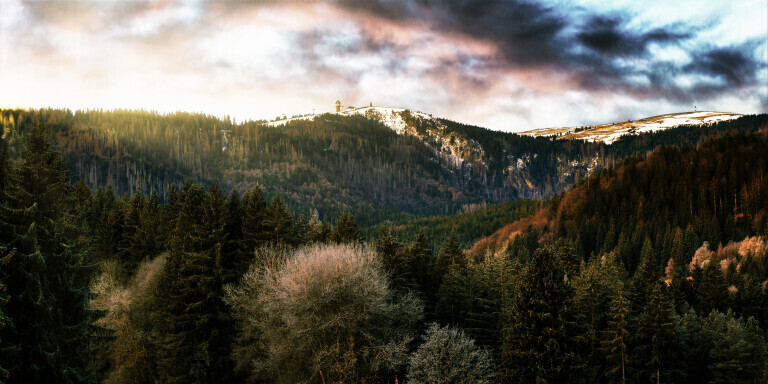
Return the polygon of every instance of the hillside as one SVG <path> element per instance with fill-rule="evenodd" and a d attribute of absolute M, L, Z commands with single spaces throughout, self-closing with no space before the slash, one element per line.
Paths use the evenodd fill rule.
<path fill-rule="evenodd" d="M 643 158 L 631 157 L 615 169 L 604 170 L 584 180 L 534 215 L 509 223 L 492 235 L 477 242 L 471 250 L 474 255 L 489 249 L 498 252 L 506 249 L 521 235 L 534 232 L 539 239 L 567 238 L 578 242 L 584 257 L 614 250 L 621 243 L 635 251 L 640 251 L 644 237 L 649 237 L 657 247 L 670 240 L 666 236 L 677 228 L 696 235 L 697 243 L 689 246 L 699 247 L 704 240 L 714 247 L 758 235 L 768 235 L 768 179 L 765 174 L 768 170 L 768 123 L 757 134 L 726 136 L 704 142 L 695 147 L 663 148 Z M 626 269 L 632 272 L 639 262 L 637 253 L 624 260 Z M 692 252 L 687 252 L 686 263 L 691 262 Z"/>
<path fill-rule="evenodd" d="M 458 123 L 407 110 L 366 107 L 340 114 L 326 114 L 280 122 L 236 122 L 207 115 L 182 113 L 166 114 L 142 111 L 1 110 L 0 118 L 12 157 L 16 157 L 24 132 L 39 122 L 55 140 L 57 147 L 71 166 L 73 182 L 82 179 L 91 187 L 110 186 L 120 195 L 140 191 L 147 195 L 155 189 L 165 201 L 170 187 L 188 180 L 208 185 L 217 178 L 225 191 L 235 188 L 241 192 L 260 184 L 268 196 L 281 195 L 293 212 L 317 211 L 322 219 L 336 219 L 345 208 L 365 227 L 388 221 L 400 221 L 418 217 L 466 212 L 478 206 L 529 198 L 540 199 L 554 196 L 596 170 L 613 166 L 628 156 L 641 155 L 661 145 L 691 145 L 704 138 L 732 131 L 753 132 L 762 117 L 748 117 L 701 127 L 683 126 L 653 134 L 634 135 L 611 145 L 583 141 L 521 136 Z"/>
<path fill-rule="evenodd" d="M 225 191 L 236 187 L 241 192 L 259 183 L 270 197 L 279 193 L 293 211 L 306 212 L 311 208 L 319 211 L 321 218 L 335 218 L 346 208 L 364 225 L 410 217 L 455 213 L 469 210 L 474 205 L 551 196 L 610 160 L 599 155 L 598 144 L 554 143 L 546 138 L 530 138 L 434 119 L 405 110 L 396 113 L 404 125 L 399 134 L 374 116 L 324 114 L 309 120 L 297 119 L 278 126 L 257 122 L 238 123 L 201 114 L 164 114 L 142 111 L 76 111 L 43 109 L 39 110 L 2 110 L 2 122 L 12 157 L 16 157 L 23 133 L 39 121 L 56 141 L 57 147 L 73 167 L 73 180 L 83 179 L 90 187 L 111 186 L 118 194 L 157 191 L 165 201 L 170 186 L 188 180 L 208 184 L 217 178 Z"/>
<path fill-rule="evenodd" d="M 666 129 L 683 125 L 704 125 L 736 119 L 743 116 L 739 114 L 716 112 L 687 112 L 661 115 L 631 121 L 598 125 L 594 126 L 562 128 L 546 128 L 527 131 L 519 134 L 533 137 L 552 136 L 561 139 L 573 139 L 611 144 L 619 140 L 622 136 L 661 131 Z"/>

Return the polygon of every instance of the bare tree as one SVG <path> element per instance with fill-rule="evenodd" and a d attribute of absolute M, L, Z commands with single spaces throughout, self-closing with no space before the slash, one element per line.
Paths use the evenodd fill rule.
<path fill-rule="evenodd" d="M 106 383 L 135 383 L 156 382 L 150 337 L 152 318 L 155 306 L 155 290 L 167 259 L 162 255 L 152 260 L 142 262 L 133 277 L 126 283 L 122 283 L 119 277 L 122 273 L 119 263 L 115 260 L 104 261 L 100 266 L 101 273 L 95 280 L 91 288 L 96 295 L 90 304 L 91 308 L 104 311 L 105 315 L 98 321 L 97 325 L 114 331 L 114 338 L 107 347 L 104 360 L 108 361 L 104 375 Z"/>
<path fill-rule="evenodd" d="M 437 323 L 432 323 L 426 331 L 423 344 L 411 355 L 408 376 L 409 383 L 418 384 L 481 384 L 494 382 L 495 372 L 490 353 L 486 349 L 476 346 L 473 340 L 464 334 L 462 329 L 446 327 L 441 328 Z"/>
<path fill-rule="evenodd" d="M 240 333 L 234 355 L 238 368 L 248 370 L 252 379 L 286 383 L 378 382 L 401 369 L 407 361 L 407 345 L 412 339 L 409 334 L 423 317 L 421 303 L 411 295 L 396 297 L 373 250 L 347 245 L 325 245 L 303 248 L 290 255 L 274 253 L 257 257 L 257 262 L 243 278 L 239 285 L 227 287 L 227 301 L 238 324 Z"/>

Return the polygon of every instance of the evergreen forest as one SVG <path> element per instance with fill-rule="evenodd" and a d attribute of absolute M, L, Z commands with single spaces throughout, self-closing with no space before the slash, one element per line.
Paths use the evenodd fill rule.
<path fill-rule="evenodd" d="M 734 121 L 626 137 L 611 145 L 519 136 L 443 121 L 450 131 L 478 142 L 483 154 L 459 165 L 445 162 L 422 135 L 399 135 L 373 119 L 331 115 L 272 128 L 259 121 L 242 123 L 198 114 L 161 114 L 139 111 L 3 110 L 0 165 L 0 383 L 766 383 L 768 375 L 768 115 L 746 116 Z M 510 160 L 524 159 L 524 167 L 510 168 Z"/>

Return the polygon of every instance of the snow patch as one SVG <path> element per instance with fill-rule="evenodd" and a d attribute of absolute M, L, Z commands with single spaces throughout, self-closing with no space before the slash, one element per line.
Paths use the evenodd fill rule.
<path fill-rule="evenodd" d="M 624 135 L 659 131 L 683 125 L 704 125 L 722 121 L 732 120 L 741 117 L 741 114 L 701 111 L 703 112 L 693 112 L 663 115 L 632 121 L 578 128 L 555 128 L 537 129 L 520 133 L 532 137 L 562 135 L 557 138 L 570 139 L 578 139 L 593 142 L 603 142 L 610 145 Z"/>

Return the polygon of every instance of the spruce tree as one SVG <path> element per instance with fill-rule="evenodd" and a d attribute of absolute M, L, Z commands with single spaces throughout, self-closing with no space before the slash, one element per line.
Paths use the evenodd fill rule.
<path fill-rule="evenodd" d="M 425 231 L 421 228 L 415 240 L 409 247 L 410 256 L 408 259 L 409 264 L 408 269 L 415 288 L 421 291 L 422 295 L 426 293 L 432 285 L 433 270 L 434 268 L 432 253 L 428 246 Z"/>
<path fill-rule="evenodd" d="M 611 303 L 611 306 L 607 314 L 607 327 L 601 331 L 600 338 L 600 343 L 606 365 L 605 375 L 609 382 L 625 384 L 631 375 L 628 365 L 629 360 L 630 334 L 630 308 L 623 289 L 619 287 Z"/>
<path fill-rule="evenodd" d="M 294 226 L 294 236 L 292 240 L 293 245 L 298 247 L 303 246 L 309 244 L 310 240 L 310 226 L 308 217 L 305 213 L 301 213 L 297 219 Z"/>
<path fill-rule="evenodd" d="M 451 234 L 441 248 L 435 264 L 436 276 L 435 281 L 439 284 L 435 312 L 439 321 L 453 325 L 462 324 L 471 306 L 470 283 L 467 257 L 460 248 L 455 235 Z"/>
<path fill-rule="evenodd" d="M 145 200 L 141 192 L 137 192 L 130 200 L 125 211 L 124 228 L 121 238 L 118 243 L 118 256 L 120 260 L 127 268 L 128 272 L 133 272 L 143 258 L 143 243 L 145 238 L 141 236 L 141 215 L 144 208 L 144 204 Z"/>
<path fill-rule="evenodd" d="M 116 246 L 118 237 L 122 230 L 122 215 L 111 215 L 117 203 L 117 199 L 111 187 L 107 188 L 99 188 L 95 194 L 89 223 L 92 231 L 94 256 L 94 260 L 104 260 L 112 256 L 116 253 Z M 110 219 L 115 219 L 119 217 L 119 223 L 115 223 Z"/>
<path fill-rule="evenodd" d="M 13 256 L 15 252 L 9 250 L 4 247 L 0 247 L 0 353 L 5 354 L 11 354 L 17 351 L 17 347 L 7 341 L 7 336 L 13 329 L 13 322 L 11 318 L 7 316 L 4 309 L 11 297 L 7 293 L 7 287 L 5 283 L 7 274 L 4 270 L 6 266 Z M 10 371 L 0 364 L 0 382 L 6 382 L 9 378 Z"/>
<path fill-rule="evenodd" d="M 261 188 L 257 186 L 246 192 L 243 196 L 241 204 L 242 232 L 242 238 L 240 246 L 242 252 L 248 255 L 252 255 L 255 249 L 260 246 L 264 245 L 268 242 L 270 237 L 264 224 L 267 206 Z"/>
<path fill-rule="evenodd" d="M 330 239 L 333 242 L 339 244 L 353 244 L 359 242 L 360 238 L 357 225 L 354 217 L 345 210 L 338 219 Z"/>
<path fill-rule="evenodd" d="M 531 264 L 520 280 L 519 287 L 514 299 L 509 322 L 504 332 L 504 341 L 502 351 L 502 372 L 505 382 L 535 383 L 548 383 L 577 382 L 585 379 L 583 375 L 584 369 L 581 357 L 584 331 L 578 322 L 578 314 L 573 302 L 573 289 L 565 279 L 565 274 L 552 249 L 548 247 L 537 250 L 534 255 Z"/>
<path fill-rule="evenodd" d="M 630 282 L 630 289 L 632 308 L 634 314 L 639 314 L 643 310 L 653 288 L 659 280 L 661 276 L 659 267 L 657 263 L 653 248 L 650 239 L 646 237 L 643 246 L 641 253 L 641 261 Z"/>
<path fill-rule="evenodd" d="M 157 348 L 158 364 L 161 381 L 171 383 L 206 383 L 232 380 L 232 370 L 229 349 L 231 332 L 228 315 L 222 300 L 221 248 L 225 239 L 226 211 L 226 199 L 215 182 L 207 194 L 199 186 L 187 183 L 180 195 L 180 206 L 167 263 L 158 288 L 158 299 L 161 309 L 156 315 L 156 325 L 153 335 Z"/>
<path fill-rule="evenodd" d="M 84 262 L 87 245 L 77 242 L 85 237 L 78 233 L 82 227 L 72 213 L 71 189 L 65 163 L 58 152 L 53 151 L 41 126 L 35 126 L 27 135 L 18 161 L 11 167 L 2 205 L 0 209 L 0 242 L 6 250 L 13 250 L 14 256 L 3 269 L 6 276 L 7 295 L 11 296 L 3 312 L 13 321 L 14 327 L 7 335 L 7 341 L 19 348 L 13 352 L 0 354 L 0 366 L 9 371 L 8 383 L 51 382 L 71 383 L 95 381 L 88 367 L 89 358 L 90 328 L 95 315 L 87 309 L 90 293 L 87 288 L 89 271 Z"/>
<path fill-rule="evenodd" d="M 140 217 L 140 225 L 134 236 L 133 242 L 135 250 L 138 254 L 137 260 L 143 260 L 152 259 L 161 253 L 164 248 L 164 240 L 161 236 L 162 218 L 162 205 L 158 193 L 154 191 L 150 194 L 150 198 L 144 201 Z"/>
<path fill-rule="evenodd" d="M 291 214 L 286 207 L 282 200 L 276 195 L 266 209 L 264 220 L 264 226 L 269 238 L 268 242 L 273 244 L 278 247 L 293 245 L 295 230 Z"/>
<path fill-rule="evenodd" d="M 702 314 L 711 312 L 714 309 L 720 309 L 725 306 L 727 298 L 727 285 L 719 263 L 711 261 L 702 268 L 694 270 L 694 285 L 698 302 L 696 308 L 698 313 Z"/>
<path fill-rule="evenodd" d="M 388 228 L 382 227 L 375 242 L 375 248 L 385 271 L 389 276 L 393 289 L 400 291 L 407 287 L 407 282 L 405 269 L 408 267 L 402 257 L 406 254 L 402 250 L 403 247 L 391 233 Z"/>
<path fill-rule="evenodd" d="M 455 234 L 452 232 L 448 238 L 443 244 L 438 254 L 435 265 L 436 275 L 436 282 L 441 282 L 443 277 L 452 269 L 457 268 L 460 270 L 466 270 L 467 266 L 467 261 L 466 257 L 461 249 Z"/>
<path fill-rule="evenodd" d="M 657 282 L 653 286 L 650 296 L 640 319 L 636 337 L 636 350 L 633 356 L 635 360 L 633 365 L 637 367 L 637 382 L 645 382 L 666 383 L 679 381 L 683 376 L 681 360 L 682 352 L 682 346 L 680 336 L 678 332 L 678 319 L 672 302 L 664 294 L 661 282 Z"/>
<path fill-rule="evenodd" d="M 710 353 L 711 361 L 709 368 L 713 378 L 709 382 L 713 384 L 718 384 L 739 383 L 748 384 L 753 383 L 754 376 L 753 372 L 757 361 L 763 356 L 752 356 L 750 345 L 746 339 L 744 324 L 741 324 L 730 312 L 726 314 L 728 318 L 725 329 L 721 330 L 716 339 Z"/>
<path fill-rule="evenodd" d="M 225 257 L 222 266 L 223 274 L 222 281 L 224 285 L 236 282 L 248 269 L 251 258 L 251 253 L 244 252 L 240 247 L 243 241 L 242 218 L 242 206 L 240 196 L 237 190 L 233 189 L 230 194 L 227 204 L 227 216 L 225 228 L 225 232 L 226 238 L 222 247 L 222 253 L 228 257 Z"/>

